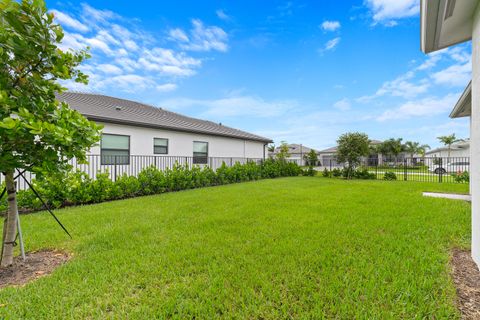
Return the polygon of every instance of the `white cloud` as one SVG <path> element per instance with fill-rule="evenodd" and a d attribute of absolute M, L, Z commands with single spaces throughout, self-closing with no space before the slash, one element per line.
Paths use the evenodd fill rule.
<path fill-rule="evenodd" d="M 82 3 L 83 15 L 89 19 L 86 21 L 90 21 L 94 20 L 98 22 L 107 22 L 107 20 L 118 18 L 119 16 L 111 11 L 107 10 L 102 10 L 96 9 L 92 7 L 85 3 Z"/>
<path fill-rule="evenodd" d="M 99 10 L 87 4 L 82 4 L 76 15 L 55 11 L 58 20 L 71 27 L 71 31 L 65 31 L 65 36 L 59 47 L 64 50 L 80 50 L 90 46 L 92 58 L 82 65 L 82 69 L 90 77 L 88 88 L 96 90 L 116 89 L 126 91 L 131 91 L 135 88 L 142 90 L 148 88 L 163 92 L 174 91 L 177 87 L 175 80 L 179 77 L 192 77 L 202 65 L 202 57 L 192 57 L 185 51 L 208 51 L 212 50 L 223 51 L 228 51 L 228 35 L 221 28 L 214 26 L 206 26 L 198 19 L 192 20 L 192 28 L 188 34 L 179 28 L 171 29 L 164 39 L 154 38 L 140 28 L 135 21 L 124 18 L 109 10 Z M 181 49 L 158 47 L 167 39 L 177 41 Z M 78 17 L 77 21 L 71 17 Z M 68 87 L 76 87 L 74 84 Z"/>
<path fill-rule="evenodd" d="M 429 82 L 424 79 L 415 83 L 413 77 L 414 79 L 415 73 L 412 71 L 410 71 L 405 74 L 400 76 L 393 80 L 383 83 L 381 87 L 377 91 L 374 95 L 368 96 L 364 96 L 357 99 L 358 102 L 365 103 L 370 101 L 376 98 L 388 95 L 398 97 L 409 98 L 413 98 L 423 93 L 427 92 L 430 86 Z"/>
<path fill-rule="evenodd" d="M 219 10 L 216 10 L 216 14 L 219 19 L 226 21 L 230 21 L 231 19 L 231 17 L 225 13 L 225 11 L 221 9 L 217 9 Z"/>
<path fill-rule="evenodd" d="M 345 99 L 340 100 L 335 103 L 334 103 L 333 107 L 339 110 L 344 111 L 348 110 L 351 108 L 351 104 L 349 99 L 347 98 L 343 98 Z"/>
<path fill-rule="evenodd" d="M 283 115 L 288 111 L 298 106 L 298 104 L 294 101 L 287 100 L 271 101 L 267 101 L 259 97 L 246 95 L 248 96 L 239 96 L 229 97 L 213 100 L 208 100 L 181 98 L 166 100 L 161 104 L 168 108 L 178 109 L 195 107 L 204 109 L 201 116 L 210 117 L 222 118 L 229 117 L 239 117 L 243 116 L 265 118 Z"/>
<path fill-rule="evenodd" d="M 167 83 L 165 84 L 157 85 L 156 88 L 157 91 L 162 92 L 168 92 L 176 90 L 178 86 L 176 84 L 172 83 Z"/>
<path fill-rule="evenodd" d="M 51 10 L 51 11 L 54 15 L 56 20 L 63 26 L 67 26 L 80 32 L 87 32 L 89 29 L 86 25 L 68 15 L 68 14 L 61 12 L 57 10 Z"/>
<path fill-rule="evenodd" d="M 449 86 L 461 86 L 463 87 L 467 85 L 471 78 L 471 63 L 470 62 L 463 64 L 456 64 L 451 66 L 447 68 L 432 74 L 432 78 L 436 84 L 439 84 Z"/>
<path fill-rule="evenodd" d="M 101 82 L 97 84 L 97 88 L 100 88 L 113 86 L 122 90 L 126 92 L 135 92 L 142 91 L 147 89 L 156 87 L 156 83 L 148 77 L 135 74 L 130 74 L 126 75 L 122 75 L 111 77 L 107 77 Z"/>
<path fill-rule="evenodd" d="M 403 104 L 397 108 L 387 110 L 375 119 L 378 121 L 382 121 L 401 119 L 405 119 L 413 117 L 432 116 L 440 114 L 449 112 L 458 98 L 458 94 L 449 94 L 441 98 L 425 98 L 420 100 L 410 101 Z"/>
<path fill-rule="evenodd" d="M 228 49 L 228 35 L 222 28 L 215 26 L 205 26 L 201 20 L 197 19 L 193 19 L 192 22 L 193 27 L 190 31 L 190 38 L 182 29 L 173 29 L 169 31 L 170 39 L 177 41 L 182 49 L 193 51 L 209 51 L 214 50 L 222 52 L 226 52 Z"/>
<path fill-rule="evenodd" d="M 419 0 L 365 0 L 365 4 L 371 12 L 374 25 L 380 23 L 381 23 L 387 26 L 395 26 L 398 19 L 411 17 L 415 16 L 419 13 L 420 7 Z"/>
<path fill-rule="evenodd" d="M 183 30 L 179 28 L 174 28 L 176 29 L 171 29 L 169 32 L 170 39 L 182 42 L 189 42 L 189 39 L 187 35 Z"/>
<path fill-rule="evenodd" d="M 338 21 L 327 21 L 329 20 L 325 21 L 321 24 L 321 29 L 325 31 L 334 31 L 340 28 L 341 26 L 340 22 Z"/>
<path fill-rule="evenodd" d="M 335 50 L 338 45 L 339 44 L 341 39 L 340 37 L 337 37 L 328 41 L 327 41 L 323 48 L 322 48 L 317 51 L 321 54 L 325 53 L 326 51 L 330 51 Z"/>
<path fill-rule="evenodd" d="M 123 73 L 122 69 L 115 65 L 111 64 L 101 64 L 97 66 L 97 70 L 99 70 L 107 74 L 118 75 Z"/>

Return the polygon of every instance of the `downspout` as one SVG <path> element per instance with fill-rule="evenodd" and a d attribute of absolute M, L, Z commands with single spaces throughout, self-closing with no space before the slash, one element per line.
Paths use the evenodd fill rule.
<path fill-rule="evenodd" d="M 267 147 L 268 143 L 264 143 L 263 148 L 263 160 L 266 160 L 266 154 L 265 149 L 266 151 L 266 145 Z"/>

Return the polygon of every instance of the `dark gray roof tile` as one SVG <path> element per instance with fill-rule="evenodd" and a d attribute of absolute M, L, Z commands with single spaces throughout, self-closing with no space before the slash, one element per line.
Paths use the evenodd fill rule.
<path fill-rule="evenodd" d="M 127 124 L 165 129 L 214 135 L 265 142 L 271 142 L 271 139 L 263 137 L 216 123 L 185 116 L 149 105 L 133 101 L 98 94 L 71 92 L 65 92 L 57 95 L 58 100 L 68 103 L 70 107 L 78 111 L 91 120 Z"/>

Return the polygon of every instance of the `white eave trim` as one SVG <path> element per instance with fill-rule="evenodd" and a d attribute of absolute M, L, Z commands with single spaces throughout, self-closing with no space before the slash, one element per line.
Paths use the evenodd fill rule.
<path fill-rule="evenodd" d="M 455 105 L 449 116 L 451 118 L 457 118 L 469 116 L 471 115 L 471 80 Z"/>

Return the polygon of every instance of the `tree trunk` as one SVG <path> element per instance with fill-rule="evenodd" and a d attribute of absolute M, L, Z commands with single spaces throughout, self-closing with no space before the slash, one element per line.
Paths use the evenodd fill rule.
<path fill-rule="evenodd" d="M 0 264 L 2 267 L 9 266 L 13 263 L 14 243 L 16 238 L 17 228 L 17 217 L 18 213 L 16 193 L 16 188 L 14 179 L 14 175 L 13 171 L 5 174 L 5 179 L 7 191 L 8 210 L 4 220 L 3 244 L 1 262 Z"/>

